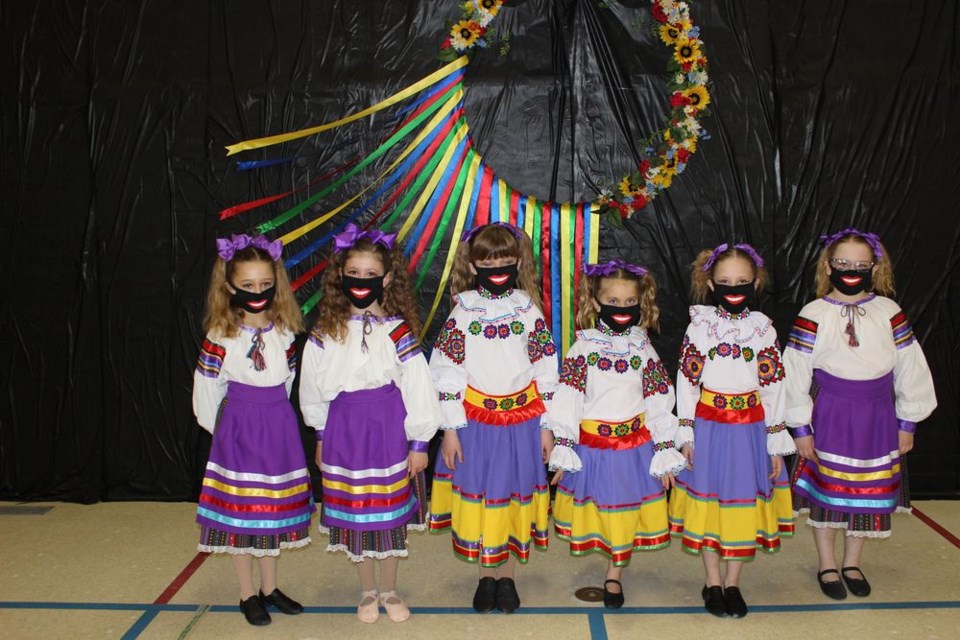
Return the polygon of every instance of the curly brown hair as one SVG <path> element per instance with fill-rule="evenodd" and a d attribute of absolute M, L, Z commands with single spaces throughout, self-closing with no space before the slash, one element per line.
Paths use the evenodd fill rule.
<path fill-rule="evenodd" d="M 752 267 L 757 292 L 765 290 L 768 284 L 769 278 L 768 273 L 765 267 L 757 266 L 749 254 L 733 246 L 720 253 L 710 269 L 703 271 L 703 267 L 714 250 L 704 249 L 698 254 L 691 266 L 691 298 L 695 304 L 704 304 L 710 300 L 711 290 L 707 282 L 712 280 L 714 271 L 719 264 L 727 259 L 738 258 L 746 260 Z"/>
<path fill-rule="evenodd" d="M 303 319 L 291 287 L 282 259 L 273 261 L 267 252 L 260 248 L 251 246 L 237 251 L 230 261 L 226 261 L 218 256 L 214 264 L 207 292 L 203 328 L 208 334 L 225 337 L 234 337 L 239 334 L 243 313 L 242 309 L 231 303 L 231 294 L 227 287 L 227 283 L 232 281 L 238 264 L 247 262 L 260 261 L 271 265 L 274 273 L 275 298 L 270 306 L 265 312 L 270 320 L 277 327 L 293 333 L 300 333 L 303 329 Z"/>
<path fill-rule="evenodd" d="M 619 269 L 609 275 L 599 276 L 593 276 L 581 275 L 577 293 L 578 297 L 577 324 L 581 329 L 595 327 L 597 312 L 592 302 L 598 298 L 605 281 L 617 279 L 634 283 L 637 287 L 637 291 L 641 310 L 640 327 L 648 330 L 659 331 L 659 319 L 660 311 L 656 301 L 656 282 L 651 274 L 639 276 L 623 269 Z"/>
<path fill-rule="evenodd" d="M 816 294 L 819 299 L 832 291 L 834 287 L 830 282 L 828 271 L 829 262 L 833 257 L 837 248 L 842 244 L 852 242 L 858 242 L 870 249 L 876 266 L 872 279 L 871 291 L 884 296 L 891 296 L 895 294 L 895 285 L 892 264 L 886 247 L 881 243 L 882 256 L 878 259 L 871 246 L 862 238 L 853 234 L 848 234 L 823 249 L 820 254 L 816 266 L 815 276 Z"/>
<path fill-rule="evenodd" d="M 323 296 L 315 328 L 322 334 L 341 342 L 345 340 L 347 333 L 347 323 L 350 317 L 351 305 L 342 288 L 342 272 L 345 262 L 352 256 L 363 253 L 373 254 L 383 266 L 385 275 L 391 274 L 389 282 L 385 284 L 383 300 L 381 307 L 387 316 L 401 316 L 410 327 L 414 334 L 419 334 L 420 328 L 419 307 L 414 296 L 407 271 L 407 262 L 398 243 L 391 251 L 379 243 L 372 242 L 367 238 L 361 238 L 347 251 L 332 253 L 322 279 Z"/>
<path fill-rule="evenodd" d="M 450 291 L 452 296 L 475 288 L 475 276 L 470 270 L 470 265 L 479 261 L 506 258 L 516 258 L 520 264 L 518 271 L 517 287 L 528 294 L 538 309 L 542 309 L 541 297 L 537 265 L 533 256 L 532 243 L 528 236 L 521 231 L 520 239 L 511 230 L 501 225 L 489 224 L 482 228 L 467 242 L 462 242 L 458 245 L 450 278 Z"/>

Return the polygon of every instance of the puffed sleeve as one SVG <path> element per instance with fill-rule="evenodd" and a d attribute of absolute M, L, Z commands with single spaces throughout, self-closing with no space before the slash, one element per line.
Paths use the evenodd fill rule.
<path fill-rule="evenodd" d="M 777 342 L 776 332 L 771 324 L 762 338 L 762 347 L 756 355 L 760 399 L 764 410 L 767 435 L 767 454 L 772 455 L 788 455 L 796 452 L 796 447 L 786 428 L 784 420 L 785 380 L 786 375 L 781 352 Z"/>
<path fill-rule="evenodd" d="M 580 352 L 578 344 L 574 344 L 561 364 L 557 387 L 544 420 L 544 424 L 553 431 L 556 445 L 552 451 L 549 463 L 550 470 L 561 470 L 575 472 L 582 470 L 582 463 L 573 446 L 579 442 L 580 423 L 583 415 L 588 369 L 585 357 Z"/>
<path fill-rule="evenodd" d="M 404 424 L 406 436 L 412 451 L 427 453 L 429 446 L 429 442 L 435 434 L 443 420 L 436 390 L 434 386 L 429 367 L 416 337 L 406 322 L 402 322 L 390 332 L 390 337 L 395 346 L 400 366 L 400 389 L 406 411 L 406 416 Z"/>
<path fill-rule="evenodd" d="M 810 392 L 813 375 L 813 355 L 819 324 L 800 315 L 796 320 L 791 331 L 783 354 L 785 370 L 788 374 L 785 381 L 785 400 L 784 419 L 794 438 L 805 437 L 813 434 L 811 422 L 813 402 Z"/>
<path fill-rule="evenodd" d="M 527 326 L 531 326 L 532 330 L 528 334 L 528 342 L 527 349 L 529 361 L 533 367 L 533 378 L 536 382 L 539 393 L 548 411 L 558 386 L 557 347 L 553 337 L 540 310 L 532 306 L 527 319 Z"/>
<path fill-rule="evenodd" d="M 652 347 L 648 347 L 644 356 L 645 364 L 642 371 L 642 378 L 646 425 L 651 434 L 655 453 L 651 462 L 649 473 L 655 477 L 678 473 L 686 467 L 686 460 L 676 448 L 678 421 L 673 412 L 675 405 L 675 392 L 664 366 Z"/>
<path fill-rule="evenodd" d="M 894 342 L 897 349 L 897 357 L 894 369 L 894 382 L 896 415 L 900 423 L 900 430 L 913 433 L 917 423 L 927 418 L 937 406 L 934 386 L 929 367 L 921 348 L 915 337 L 906 314 L 901 310 L 891 318 Z"/>
<path fill-rule="evenodd" d="M 458 322 L 458 310 L 456 306 L 441 329 L 430 357 L 429 368 L 438 397 L 442 415 L 441 429 L 460 429 L 467 425 L 465 409 L 463 403 L 467 382 L 467 375 L 464 365 L 466 357 L 465 350 L 465 336 Z M 457 298 L 453 298 L 456 304 Z"/>
<path fill-rule="evenodd" d="M 301 372 L 299 392 L 299 401 L 301 410 L 305 423 L 316 430 L 317 440 L 322 440 L 327 418 L 330 402 L 323 399 L 318 382 L 323 365 L 325 351 L 323 338 L 315 328 L 310 334 L 304 346 L 301 367 Z"/>
<path fill-rule="evenodd" d="M 681 448 L 687 444 L 694 445 L 694 434 L 693 429 L 696 407 L 700 397 L 700 380 L 703 372 L 704 356 L 698 349 L 691 337 L 691 328 L 689 326 L 682 343 L 678 369 L 676 389 L 678 426 L 676 440 L 677 447 Z"/>
<path fill-rule="evenodd" d="M 217 415 L 221 403 L 226 395 L 227 381 L 221 376 L 221 372 L 226 351 L 224 346 L 215 342 L 208 336 L 202 344 L 195 372 L 192 398 L 194 413 L 200 426 L 212 434 L 216 426 Z"/>

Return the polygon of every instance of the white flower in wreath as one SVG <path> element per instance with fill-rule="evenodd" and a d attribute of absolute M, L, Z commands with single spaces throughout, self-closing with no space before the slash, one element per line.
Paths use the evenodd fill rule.
<path fill-rule="evenodd" d="M 706 85 L 708 81 L 708 76 L 706 72 L 699 70 L 695 70 L 687 73 L 687 79 L 690 84 L 701 85 Z"/>

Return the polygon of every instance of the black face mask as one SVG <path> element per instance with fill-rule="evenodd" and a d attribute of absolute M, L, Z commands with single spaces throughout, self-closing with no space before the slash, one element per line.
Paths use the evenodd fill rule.
<path fill-rule="evenodd" d="M 599 317 L 607 327 L 618 333 L 622 333 L 627 331 L 638 322 L 641 316 L 641 309 L 639 303 L 628 306 L 617 306 L 604 304 L 597 301 L 600 307 L 599 313 Z"/>
<path fill-rule="evenodd" d="M 832 285 L 841 293 L 847 295 L 855 295 L 870 289 L 872 285 L 872 281 L 873 269 L 862 271 L 850 270 L 842 271 L 831 268 L 831 272 L 829 278 Z"/>
<path fill-rule="evenodd" d="M 258 293 L 250 292 L 234 287 L 235 291 L 231 296 L 231 303 L 241 308 L 246 312 L 253 314 L 261 313 L 270 307 L 276 293 L 275 285 Z"/>
<path fill-rule="evenodd" d="M 369 278 L 360 278 L 343 275 L 341 289 L 353 306 L 358 309 L 365 309 L 370 306 L 375 302 L 382 302 L 384 287 L 384 276 Z"/>
<path fill-rule="evenodd" d="M 714 302 L 731 314 L 739 314 L 748 308 L 753 301 L 756 289 L 754 281 L 740 285 L 726 285 L 714 283 L 713 292 Z"/>
<path fill-rule="evenodd" d="M 480 267 L 474 266 L 477 272 L 476 279 L 476 285 L 496 296 L 502 295 L 514 287 L 518 276 L 518 264 L 513 264 L 499 267 Z"/>

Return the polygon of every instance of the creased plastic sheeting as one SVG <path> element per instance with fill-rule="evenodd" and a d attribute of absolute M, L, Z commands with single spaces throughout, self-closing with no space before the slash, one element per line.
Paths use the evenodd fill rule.
<path fill-rule="evenodd" d="M 101 2 L 12 4 L 0 14 L 0 47 L 7 64 L 0 66 L 3 214 L 0 283 L 0 498 L 21 500 L 194 499 L 210 440 L 193 421 L 190 401 L 191 376 L 201 337 L 202 301 L 218 235 L 247 229 L 282 210 L 284 202 L 219 223 L 215 212 L 237 203 L 295 189 L 372 148 L 386 121 L 380 117 L 248 159 L 297 156 L 294 162 L 239 172 L 222 149 L 229 143 L 336 119 L 369 106 L 439 67 L 435 54 L 460 4 L 441 0 L 321 2 Z M 698 249 L 731 239 L 753 242 L 768 259 L 774 281 L 764 305 L 782 337 L 811 291 L 819 234 L 853 224 L 879 231 L 895 259 L 899 294 L 933 367 L 941 407 L 920 429 L 909 472 L 915 493 L 957 495 L 960 484 L 960 337 L 960 258 L 958 127 L 950 116 L 958 95 L 958 7 L 952 0 L 866 3 L 825 1 L 693 1 L 689 3 L 711 61 L 712 116 L 703 121 L 711 135 L 670 190 L 621 229 L 603 225 L 601 258 L 620 257 L 648 264 L 658 281 L 662 331 L 653 341 L 668 365 L 674 367 L 686 320 L 688 265 Z M 603 8 L 594 0 L 509 2 L 496 24 L 511 37 L 507 56 L 484 50 L 468 68 L 466 111 L 477 150 L 512 186 L 546 201 L 590 199 L 633 167 L 644 137 L 664 124 L 666 48 L 647 31 L 649 3 L 631 0 Z M 432 300 L 438 274 L 429 273 L 420 296 Z M 338 193 L 320 203 L 326 211 L 345 199 Z M 297 267 L 305 272 L 324 257 L 320 253 Z M 359 177 L 344 187 L 356 193 L 365 183 Z"/>

